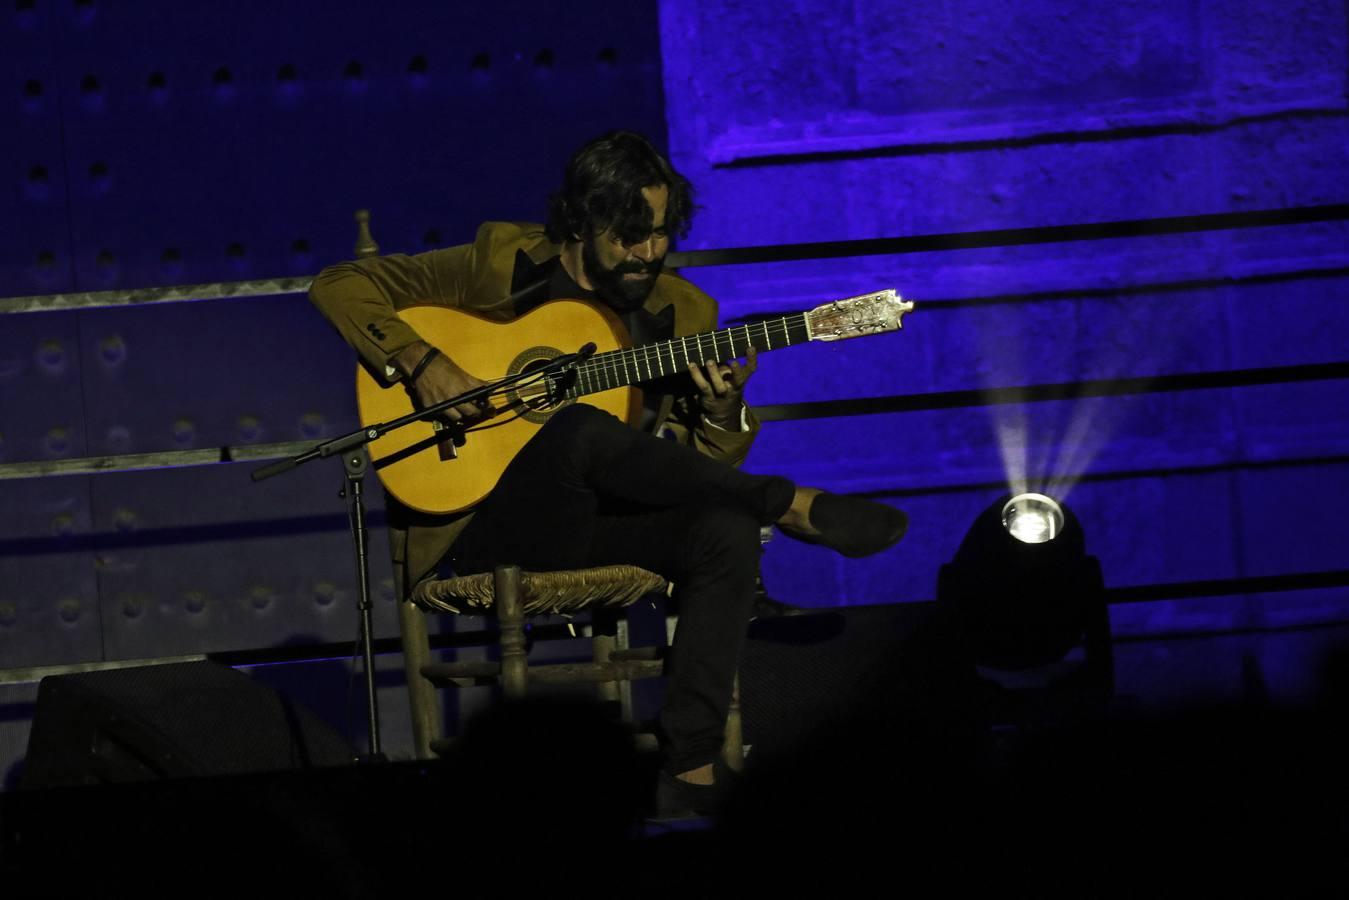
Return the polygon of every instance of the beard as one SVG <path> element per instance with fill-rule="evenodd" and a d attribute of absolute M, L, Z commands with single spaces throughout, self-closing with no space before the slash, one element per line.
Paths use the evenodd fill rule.
<path fill-rule="evenodd" d="M 618 311 L 628 311 L 641 307 L 651 292 L 663 267 L 664 257 L 659 257 L 645 263 L 639 260 L 631 260 L 617 264 L 612 268 L 606 268 L 598 257 L 593 236 L 583 240 L 582 261 L 586 276 L 594 287 L 596 296 Z M 641 278 L 628 278 L 627 275 L 641 275 Z"/>

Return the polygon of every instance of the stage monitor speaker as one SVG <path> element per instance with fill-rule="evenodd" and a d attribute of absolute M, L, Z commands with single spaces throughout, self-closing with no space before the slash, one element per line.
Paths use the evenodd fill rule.
<path fill-rule="evenodd" d="M 350 763 L 356 755 L 349 742 L 311 712 L 227 666 L 203 661 L 120 669 L 47 677 L 40 683 L 21 787 L 31 788 L 132 782 L 167 778 L 301 769 Z"/>

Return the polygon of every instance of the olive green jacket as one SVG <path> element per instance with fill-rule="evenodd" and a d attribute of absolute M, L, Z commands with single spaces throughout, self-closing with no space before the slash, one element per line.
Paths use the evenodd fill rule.
<path fill-rule="evenodd" d="M 322 271 L 311 286 L 310 299 L 373 370 L 382 373 L 397 353 L 421 338 L 395 314 L 408 306 L 434 304 L 469 310 L 487 318 L 508 321 L 515 316 L 511 288 L 518 251 L 523 251 L 536 266 L 559 254 L 561 247 L 548 241 L 541 225 L 492 222 L 481 225 L 473 243 L 412 255 L 393 255 L 340 263 Z M 399 595 L 436 566 L 465 526 L 471 512 L 435 517 L 407 509 L 388 497 L 390 538 Z M 730 432 L 707 426 L 695 402 L 666 395 L 662 400 L 652 430 L 670 432 L 676 440 L 735 466 L 744 459 L 759 429 L 758 419 L 748 410 L 746 431 Z M 697 287 L 674 274 L 662 273 L 644 306 L 653 314 L 674 305 L 674 332 L 678 337 L 713 330 L 717 325 L 717 303 Z"/>

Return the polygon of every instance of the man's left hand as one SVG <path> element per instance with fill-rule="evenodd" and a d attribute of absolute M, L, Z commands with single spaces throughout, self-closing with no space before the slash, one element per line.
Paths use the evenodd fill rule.
<path fill-rule="evenodd" d="M 744 386 L 757 367 L 757 355 L 755 349 L 749 348 L 743 365 L 736 359 L 704 365 L 689 364 L 690 374 L 697 390 L 704 415 L 711 424 L 728 431 L 740 431 L 742 426 L 741 410 L 744 404 L 743 398 Z"/>

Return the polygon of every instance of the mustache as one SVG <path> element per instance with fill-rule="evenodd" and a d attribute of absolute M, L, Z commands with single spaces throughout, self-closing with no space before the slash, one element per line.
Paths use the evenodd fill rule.
<path fill-rule="evenodd" d="M 662 261 L 654 261 L 646 263 L 639 261 L 629 261 L 615 265 L 611 270 L 615 275 L 634 274 L 657 274 L 660 270 L 662 265 Z"/>

